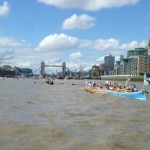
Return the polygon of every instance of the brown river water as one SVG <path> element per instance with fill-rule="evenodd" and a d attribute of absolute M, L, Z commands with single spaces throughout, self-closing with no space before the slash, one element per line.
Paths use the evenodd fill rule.
<path fill-rule="evenodd" d="M 43 80 L 24 79 L 20 80 L 8 78 L 4 80 L 0 80 L 0 150 L 150 150 L 150 95 L 147 101 L 143 101 L 132 99 L 123 98 L 105 94 L 104 93 L 94 94 L 88 93 L 84 91 L 84 80 L 54 80 L 55 85 L 46 85 Z M 135 83 L 141 88 L 141 83 Z"/>

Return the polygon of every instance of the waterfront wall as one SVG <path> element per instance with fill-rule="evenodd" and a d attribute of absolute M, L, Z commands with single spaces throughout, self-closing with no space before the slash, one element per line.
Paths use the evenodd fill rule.
<path fill-rule="evenodd" d="M 106 76 L 101 76 L 101 79 L 104 80 L 110 80 L 123 81 L 127 80 L 129 77 L 131 80 L 132 81 L 143 82 L 144 78 L 143 80 L 143 76 L 137 76 L 123 75 L 110 75 Z"/>

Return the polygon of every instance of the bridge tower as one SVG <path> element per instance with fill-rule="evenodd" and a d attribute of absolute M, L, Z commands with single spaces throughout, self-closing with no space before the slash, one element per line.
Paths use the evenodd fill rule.
<path fill-rule="evenodd" d="M 64 61 L 62 64 L 62 74 L 64 78 L 66 75 L 66 63 Z"/>
<path fill-rule="evenodd" d="M 45 73 L 45 62 L 43 60 L 41 63 L 41 69 L 40 74 L 43 76 Z"/>

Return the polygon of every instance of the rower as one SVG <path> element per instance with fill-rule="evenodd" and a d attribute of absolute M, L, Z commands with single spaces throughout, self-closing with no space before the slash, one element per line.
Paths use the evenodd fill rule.
<path fill-rule="evenodd" d="M 133 86 L 131 91 L 134 92 L 138 92 L 138 90 L 135 84 L 134 86 Z"/>

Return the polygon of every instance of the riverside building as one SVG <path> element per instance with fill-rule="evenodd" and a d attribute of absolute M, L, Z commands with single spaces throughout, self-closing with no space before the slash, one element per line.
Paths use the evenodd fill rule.
<path fill-rule="evenodd" d="M 129 50 L 127 53 L 128 62 L 127 69 L 127 73 L 133 75 L 142 75 L 147 72 L 147 61 L 148 53 L 148 49 L 144 48 L 136 48 L 133 50 Z"/>
<path fill-rule="evenodd" d="M 114 69 L 115 59 L 115 57 L 113 56 L 111 56 L 111 53 L 109 56 L 105 56 L 104 59 L 104 63 L 109 66 L 112 68 L 110 69 Z"/>
<path fill-rule="evenodd" d="M 132 50 L 129 50 L 127 53 L 127 58 L 124 58 L 121 54 L 120 59 L 120 60 L 115 62 L 115 66 L 114 69 L 113 74 L 118 75 L 144 75 L 146 72 L 146 74 L 150 74 L 150 41 L 149 39 L 148 46 L 145 48 L 136 48 Z"/>

